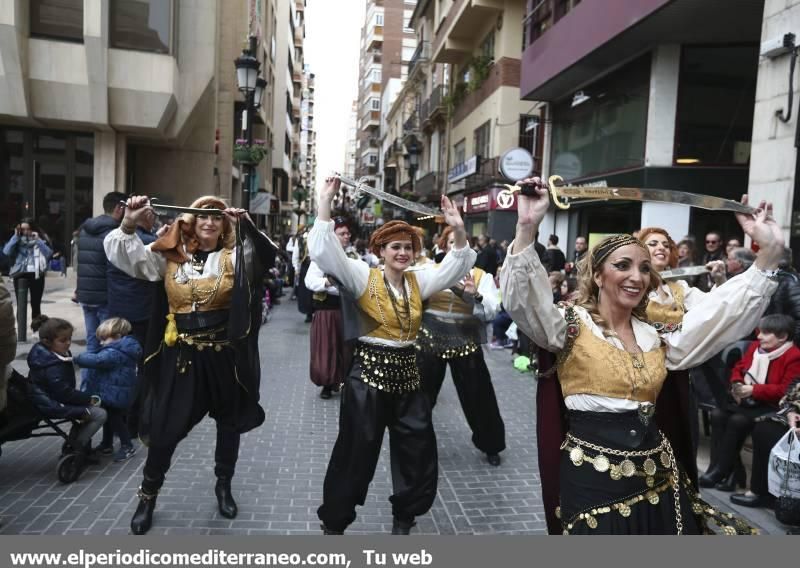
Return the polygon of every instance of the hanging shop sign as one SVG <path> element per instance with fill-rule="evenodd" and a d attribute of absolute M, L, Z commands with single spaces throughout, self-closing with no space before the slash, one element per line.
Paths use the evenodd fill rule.
<path fill-rule="evenodd" d="M 534 160 L 530 152 L 524 148 L 518 147 L 506 151 L 501 157 L 499 161 L 499 172 L 509 180 L 516 181 L 527 178 L 533 173 L 534 165 Z"/>

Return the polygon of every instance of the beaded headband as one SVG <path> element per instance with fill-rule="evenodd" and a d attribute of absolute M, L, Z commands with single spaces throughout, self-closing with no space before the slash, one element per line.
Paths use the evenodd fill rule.
<path fill-rule="evenodd" d="M 591 255 L 593 268 L 600 266 L 611 253 L 624 246 L 630 245 L 634 245 L 638 246 L 649 254 L 649 250 L 643 243 L 633 236 L 626 234 L 619 234 L 607 238 L 599 244 L 594 247 Z"/>

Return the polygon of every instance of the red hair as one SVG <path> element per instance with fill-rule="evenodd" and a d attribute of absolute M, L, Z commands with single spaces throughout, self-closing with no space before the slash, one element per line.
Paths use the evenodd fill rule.
<path fill-rule="evenodd" d="M 664 235 L 667 239 L 669 244 L 669 252 L 668 265 L 670 268 L 674 268 L 678 266 L 678 247 L 667 231 L 662 228 L 656 227 L 645 227 L 638 231 L 639 240 L 646 245 L 646 238 L 654 234 Z"/>

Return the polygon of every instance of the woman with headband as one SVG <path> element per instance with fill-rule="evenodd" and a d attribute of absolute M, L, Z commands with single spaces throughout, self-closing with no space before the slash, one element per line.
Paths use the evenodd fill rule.
<path fill-rule="evenodd" d="M 385 430 L 389 430 L 393 493 L 390 498 L 393 514 L 393 534 L 409 534 L 415 518 L 429 510 L 436 496 L 438 472 L 437 451 L 429 400 L 420 385 L 415 345 L 422 317 L 422 301 L 439 291 L 455 285 L 475 263 L 476 253 L 467 247 L 463 222 L 456 208 L 447 197 L 441 197 L 445 221 L 455 230 L 455 245 L 437 270 L 407 271 L 421 247 L 420 230 L 401 221 L 389 221 L 371 235 L 370 250 L 384 260 L 384 270 L 369 267 L 364 262 L 347 258 L 335 234 L 330 216 L 331 202 L 339 189 L 340 179 L 329 176 L 321 188 L 318 203 L 318 216 L 308 240 L 311 258 L 324 272 L 339 280 L 344 314 L 348 302 L 358 322 L 354 324 L 345 316 L 346 338 L 358 338 L 353 363 L 344 385 L 341 400 L 339 431 L 324 480 L 323 502 L 317 511 L 325 534 L 342 534 L 356 518 L 356 505 L 363 505 L 376 467 Z"/>
<path fill-rule="evenodd" d="M 190 207 L 196 209 L 209 209 L 208 213 L 185 214 L 171 225 L 170 230 L 147 247 L 134 233 L 139 218 L 154 214 L 146 196 L 135 196 L 128 199 L 122 224 L 105 238 L 104 247 L 110 262 L 134 278 L 164 283 L 163 292 L 155 295 L 153 313 L 145 349 L 144 383 L 139 428 L 140 438 L 149 448 L 138 493 L 139 503 L 130 524 L 133 534 L 144 534 L 150 529 L 157 496 L 163 484 L 178 443 L 208 414 L 216 421 L 215 474 L 217 478 L 215 489 L 219 512 L 225 518 L 235 518 L 239 509 L 230 490 L 238 456 L 240 435 L 261 425 L 266 417 L 259 403 L 260 365 L 257 346 L 263 296 L 263 274 L 274 265 L 277 248 L 269 239 L 257 230 L 245 210 L 229 208 L 225 202 L 214 196 L 200 197 Z"/>
<path fill-rule="evenodd" d="M 519 195 L 516 239 L 507 257 L 500 284 L 505 307 L 522 331 L 541 347 L 557 354 L 556 367 L 567 410 L 569 429 L 562 443 L 559 514 L 564 534 L 696 534 L 708 531 L 707 520 L 712 519 L 728 534 L 750 534 L 753 530 L 737 517 L 720 513 L 700 500 L 676 458 L 669 440 L 662 435 L 653 418 L 656 401 L 668 371 L 694 367 L 755 326 L 777 285 L 774 279 L 783 246 L 783 235 L 771 215 L 772 207 L 763 203 L 753 215 L 736 214 L 743 230 L 761 246 L 755 266 L 685 314 L 681 328 L 661 336 L 647 321 L 646 310 L 649 293 L 658 288 L 661 280 L 653 269 L 649 249 L 631 235 L 612 235 L 595 246 L 579 267 L 579 296 L 574 306 L 553 306 L 546 273 L 531 244 L 549 204 L 546 186 L 538 177 L 520 182 L 534 187 L 534 196 Z"/>

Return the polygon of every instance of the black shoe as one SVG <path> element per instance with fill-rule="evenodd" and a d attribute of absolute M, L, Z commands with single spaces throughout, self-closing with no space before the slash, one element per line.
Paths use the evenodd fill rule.
<path fill-rule="evenodd" d="M 492 454 L 487 454 L 487 460 L 489 464 L 496 467 L 500 465 L 502 460 L 501 459 L 500 455 L 496 453 L 490 453 Z"/>
<path fill-rule="evenodd" d="M 344 531 L 338 531 L 330 529 L 329 529 L 323 524 L 319 526 L 323 531 L 323 535 L 344 535 Z"/>
<path fill-rule="evenodd" d="M 147 533 L 151 527 L 157 494 L 151 495 L 144 494 L 140 488 L 138 495 L 139 495 L 139 501 L 137 508 L 131 521 L 131 530 L 134 535 L 143 535 Z"/>
<path fill-rule="evenodd" d="M 790 530 L 785 533 L 788 535 L 800 535 L 800 527 L 794 527 L 796 528 L 791 528 Z"/>
<path fill-rule="evenodd" d="M 771 495 L 762 495 L 741 493 L 739 494 L 734 494 L 730 496 L 730 501 L 735 504 L 746 507 L 761 508 L 770 508 L 774 507 L 775 498 Z"/>
<path fill-rule="evenodd" d="M 231 519 L 235 518 L 238 513 L 238 508 L 231 492 L 231 477 L 218 477 L 215 489 L 215 493 L 218 503 L 219 512 L 223 517 Z"/>
<path fill-rule="evenodd" d="M 416 523 L 413 519 L 409 520 L 400 519 L 394 516 L 392 531 L 391 535 L 409 535 L 412 527 L 416 525 Z"/>
<path fill-rule="evenodd" d="M 305 323 L 311 323 L 312 321 L 312 314 L 307 314 L 305 319 Z"/>
<path fill-rule="evenodd" d="M 332 395 L 332 388 L 329 386 L 323 386 L 319 396 L 320 396 L 321 399 L 330 399 Z"/>
<path fill-rule="evenodd" d="M 732 472 L 720 482 L 715 485 L 715 489 L 725 492 L 733 492 L 737 487 L 742 488 L 746 488 L 747 475 L 743 464 L 739 462 Z"/>
<path fill-rule="evenodd" d="M 713 467 L 700 476 L 698 480 L 698 486 L 705 488 L 713 488 L 726 477 L 726 473 L 722 471 L 715 467 Z"/>

